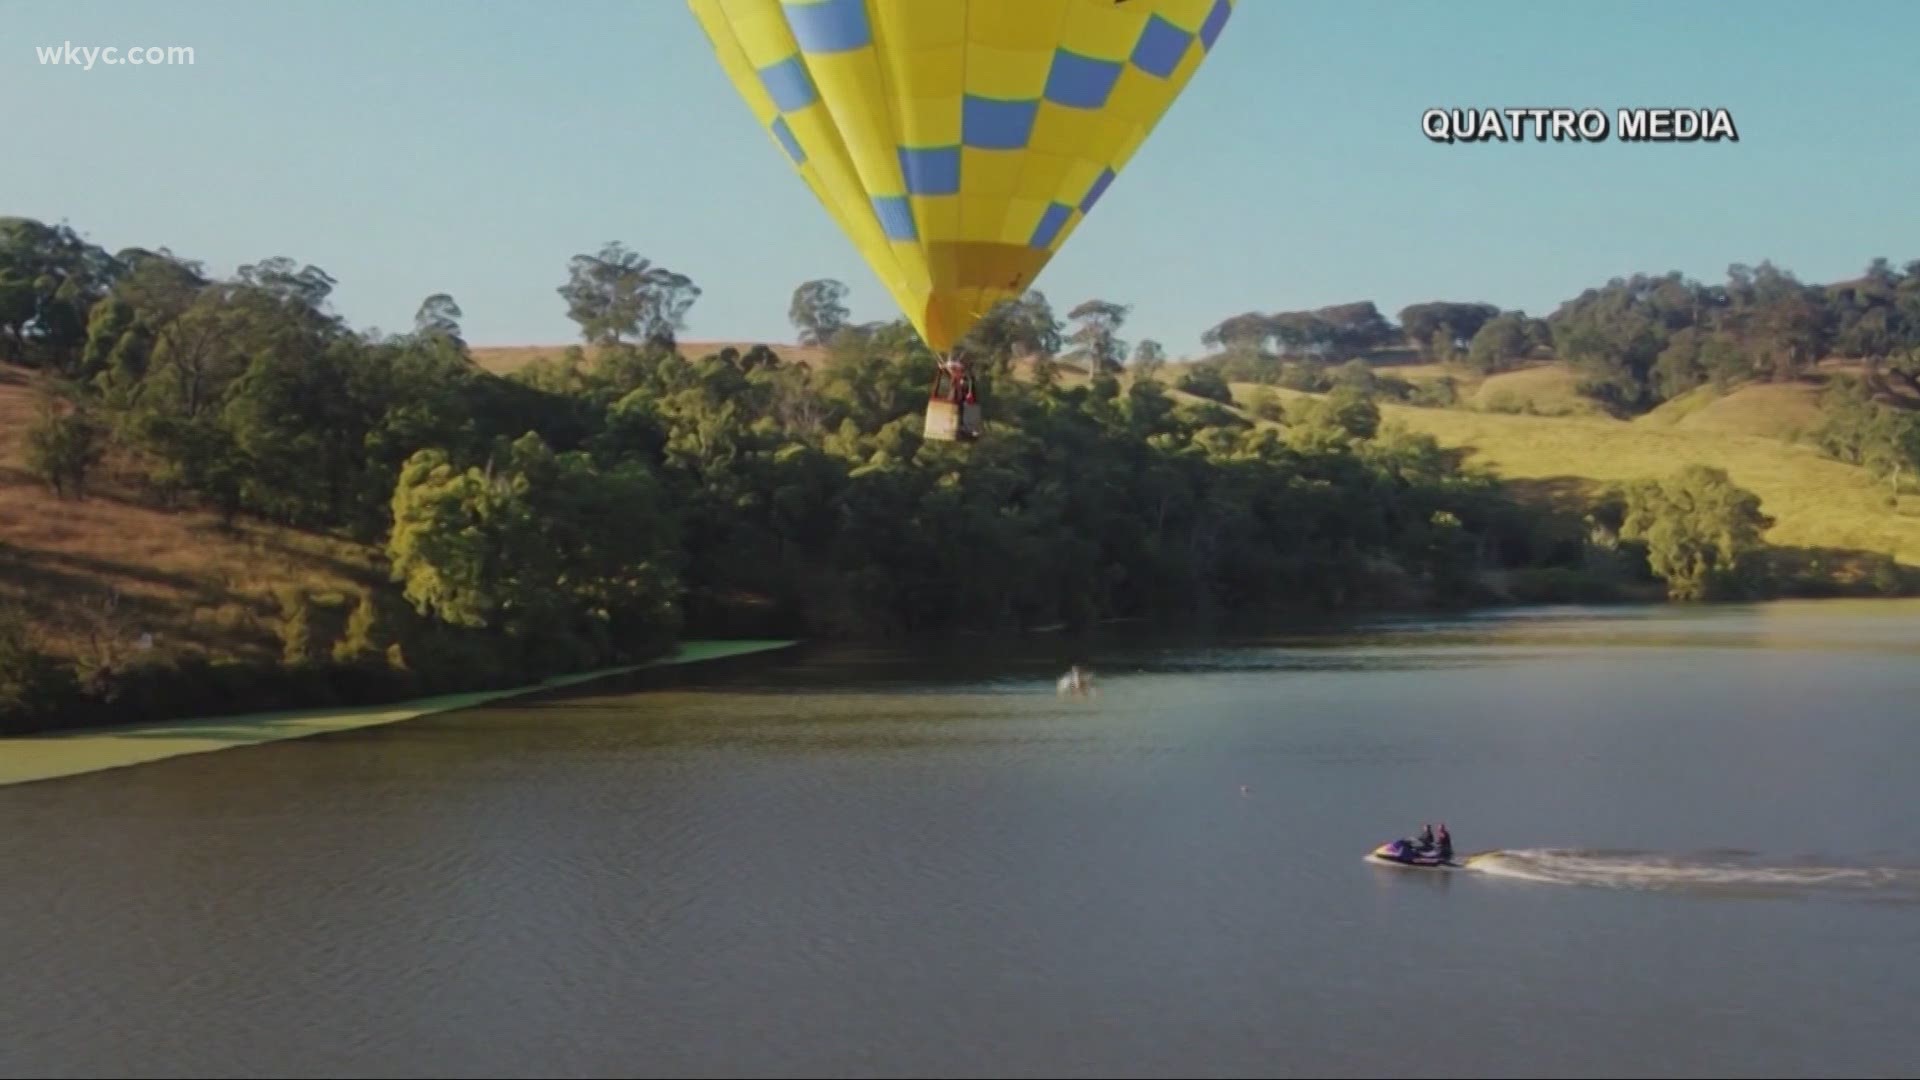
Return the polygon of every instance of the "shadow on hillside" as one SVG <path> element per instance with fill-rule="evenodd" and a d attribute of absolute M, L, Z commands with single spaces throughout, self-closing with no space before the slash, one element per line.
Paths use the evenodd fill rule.
<path fill-rule="evenodd" d="M 220 634 L 233 632 L 231 627 L 204 626 L 179 619 L 182 609 L 220 610 L 234 604 L 251 605 L 248 599 L 183 575 L 163 573 L 91 557 L 0 546 L 0 593 L 32 622 L 50 633 L 56 652 L 66 652 L 58 643 L 81 648 L 126 648 L 142 632 L 152 632 L 172 648 L 210 648 Z M 115 589 L 114 576 L 178 591 L 161 594 Z"/>
<path fill-rule="evenodd" d="M 137 479 L 109 465 L 95 468 L 88 473 L 83 496 L 75 505 L 93 504 L 156 514 L 173 514 L 182 512 L 182 508 L 170 506 L 160 497 L 143 487 Z M 43 478 L 28 468 L 18 464 L 0 463 L 0 488 L 16 487 L 32 489 L 50 501 L 58 498 Z M 24 453 L 16 446 L 15 453 Z"/>
<path fill-rule="evenodd" d="M 70 596 L 99 586 L 87 577 L 127 580 L 179 591 L 195 603 L 208 607 L 230 602 L 259 603 L 259 598 L 242 594 L 193 573 L 157 569 L 148 565 L 50 548 L 0 545 L 0 578 L 11 574 L 19 585 Z M 327 571 L 348 581 L 376 585 L 385 583 L 383 578 L 367 565 L 331 552 L 310 550 L 263 532 L 234 533 L 210 524 L 190 531 L 215 532 L 243 541 L 252 541 L 264 553 L 308 569 Z"/>
<path fill-rule="evenodd" d="M 250 534 L 249 539 L 257 542 L 263 550 L 292 562 L 315 568 L 321 568 L 342 579 L 368 586 L 380 586 L 386 583 L 386 576 L 368 565 L 328 551 L 320 551 L 287 542 L 283 537 L 268 533 Z"/>
<path fill-rule="evenodd" d="M 0 584 L 18 590 L 20 595 L 14 600 L 31 619 L 58 622 L 71 615 L 85 602 L 96 599 L 106 592 L 99 580 L 86 574 L 50 568 L 31 558 L 21 558 L 19 552 L 0 549 Z M 123 595 L 119 601 L 121 614 L 134 619 L 158 617 L 171 606 L 151 597 L 140 595 Z"/>
<path fill-rule="evenodd" d="M 1540 478 L 1502 478 L 1502 486 L 1519 502 L 1542 509 L 1564 518 L 1576 521 L 1601 508 L 1614 484 L 1586 477 L 1567 476 Z"/>
<path fill-rule="evenodd" d="M 1765 549 L 1764 561 L 1772 595 L 1782 598 L 1859 597 L 1891 597 L 1920 595 L 1920 568 L 1903 564 L 1888 552 L 1832 547 L 1799 546 L 1770 546 Z M 1584 477 L 1557 476 L 1541 478 L 1503 480 L 1506 487 L 1520 501 L 1545 509 L 1574 523 L 1604 506 L 1617 483 Z"/>
<path fill-rule="evenodd" d="M 73 572 L 70 576 L 85 589 L 85 579 L 78 575 L 88 574 L 100 577 L 116 577 L 174 589 L 199 596 L 224 599 L 221 593 L 208 587 L 205 581 L 188 574 L 158 570 L 151 567 L 94 556 L 40 548 L 12 548 L 2 558 L 36 567 L 42 573 L 60 573 L 46 569 L 50 564 Z"/>

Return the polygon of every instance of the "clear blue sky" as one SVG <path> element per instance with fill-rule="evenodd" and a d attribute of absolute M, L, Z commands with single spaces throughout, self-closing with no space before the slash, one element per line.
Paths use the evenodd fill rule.
<path fill-rule="evenodd" d="M 1729 263 L 1773 259 L 1812 281 L 1856 273 L 1873 257 L 1920 259 L 1920 83 L 1912 78 L 1920 3 L 1437 3 L 1243 0 L 1217 51 L 1093 215 L 1037 283 L 1061 311 L 1093 295 L 1135 305 L 1126 337 L 1158 337 L 1178 355 L 1224 315 L 1371 299 L 1389 314 L 1422 299 L 1484 300 L 1537 313 L 1613 275 L 1673 269 L 1717 281 Z M 856 319 L 893 318 L 891 301 L 736 97 L 682 0 L 126 0 L 7 0 L 0 28 L 0 88 L 10 149 L 0 170 L 0 213 L 67 221 L 104 247 L 167 246 L 218 271 L 277 254 L 316 264 L 340 279 L 335 304 L 356 325 L 402 330 L 425 295 L 452 293 L 475 344 L 554 343 L 574 336 L 556 291 L 571 256 L 616 238 L 703 286 L 686 336 L 790 340 L 786 303 L 799 281 L 831 275 L 850 284 Z M 1739 127 L 1739 143 L 1432 145 L 1418 129 L 1426 107 L 1726 106 Z M 193 45 L 195 66 L 79 69 L 38 64 L 35 45 L 74 43 Z"/>

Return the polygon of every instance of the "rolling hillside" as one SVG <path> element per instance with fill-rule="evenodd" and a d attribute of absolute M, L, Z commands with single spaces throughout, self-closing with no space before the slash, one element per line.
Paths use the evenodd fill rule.
<path fill-rule="evenodd" d="M 59 500 L 24 468 L 24 432 L 38 406 L 25 371 L 0 368 L 0 604 L 19 605 L 63 653 L 125 653 L 150 633 L 155 644 L 225 656 L 268 658 L 278 652 L 276 589 L 290 584 L 320 596 L 342 595 L 385 576 L 384 560 L 377 549 L 246 521 L 225 529 L 212 512 L 163 510 L 136 503 L 111 458 L 99 469 L 85 500 Z M 1825 459 L 1797 437 L 1818 425 L 1817 386 L 1755 385 L 1722 395 L 1703 389 L 1631 421 L 1604 416 L 1573 394 L 1570 372 L 1546 366 L 1462 383 L 1462 406 L 1443 409 L 1384 404 L 1383 420 L 1427 433 L 1514 481 L 1538 481 L 1541 492 L 1588 488 L 1608 482 L 1665 476 L 1687 462 L 1719 466 L 1763 499 L 1763 509 L 1778 521 L 1767 538 L 1775 545 L 1856 556 L 1887 556 L 1920 568 L 1920 497 L 1908 495 L 1889 506 L 1888 490 L 1861 469 Z M 565 346 L 476 347 L 475 361 L 502 375 L 541 357 L 561 358 Z M 1432 364 L 1391 368 L 1402 378 L 1432 378 L 1444 373 Z M 784 358 L 819 361 L 822 350 L 775 345 Z M 695 342 L 681 350 L 696 357 L 734 342 Z M 1235 384 L 1235 399 L 1244 406 L 1261 387 Z M 1063 383 L 1083 382 L 1085 371 L 1062 364 Z M 1282 400 L 1302 396 L 1275 389 Z"/>
<path fill-rule="evenodd" d="M 1510 479 L 1582 486 L 1665 476 L 1683 464 L 1698 463 L 1725 469 L 1734 481 L 1761 496 L 1764 511 L 1777 520 L 1767 539 L 1774 545 L 1890 556 L 1908 566 L 1920 566 L 1920 496 L 1905 495 L 1889 506 L 1889 490 L 1862 469 L 1825 458 L 1800 438 L 1820 425 L 1817 384 L 1748 385 L 1720 395 L 1705 387 L 1630 421 L 1571 404 L 1573 375 L 1558 365 L 1543 365 L 1463 386 L 1463 407 L 1441 409 L 1384 404 L 1381 419 L 1434 436 L 1442 445 L 1469 450 L 1471 458 Z M 1235 400 L 1246 404 L 1258 388 L 1250 384 L 1234 384 Z M 1531 402 L 1533 413 L 1488 411 L 1490 407 L 1519 409 Z"/>
<path fill-rule="evenodd" d="M 22 608 L 55 650 L 70 655 L 126 655 L 148 633 L 155 645 L 221 656 L 270 659 L 279 655 L 277 586 L 296 585 L 318 594 L 341 593 L 385 575 L 382 560 L 372 548 L 243 520 L 223 529 L 216 513 L 165 510 L 137 504 L 110 456 L 90 479 L 86 499 L 60 500 L 25 469 L 25 431 L 36 414 L 37 400 L 27 372 L 0 365 L 0 604 Z"/>

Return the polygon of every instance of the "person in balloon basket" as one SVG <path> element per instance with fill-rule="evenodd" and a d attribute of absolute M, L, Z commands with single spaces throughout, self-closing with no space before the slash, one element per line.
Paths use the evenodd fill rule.
<path fill-rule="evenodd" d="M 967 420 L 970 407 L 977 410 L 978 402 L 973 379 L 964 361 L 955 358 L 945 361 L 943 366 L 949 375 L 952 387 L 950 394 L 951 400 L 956 406 L 960 420 L 957 433 L 961 439 L 978 439 L 979 431 Z"/>

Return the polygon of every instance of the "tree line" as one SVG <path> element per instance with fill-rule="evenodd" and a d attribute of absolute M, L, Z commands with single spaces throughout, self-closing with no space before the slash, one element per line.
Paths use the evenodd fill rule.
<path fill-rule="evenodd" d="M 1808 284 L 1772 262 L 1730 266 L 1723 282 L 1709 285 L 1674 272 L 1616 278 L 1566 301 L 1543 319 L 1483 302 L 1432 301 L 1408 305 L 1391 322 L 1370 302 L 1347 303 L 1309 311 L 1249 312 L 1227 318 L 1206 331 L 1202 341 L 1223 354 L 1214 361 L 1236 378 L 1279 383 L 1288 368 L 1407 350 L 1489 374 L 1548 356 L 1567 362 L 1582 375 L 1581 391 L 1621 413 L 1641 412 L 1705 384 L 1725 386 L 1752 380 L 1789 381 L 1805 375 L 1824 357 L 1856 359 L 1866 366 L 1871 384 L 1920 397 L 1920 259 L 1898 269 L 1876 257 L 1858 278 L 1824 285 Z"/>
<path fill-rule="evenodd" d="M 492 686 L 657 655 L 682 636 L 738 633 L 833 637 L 1011 631 L 1054 624 L 1274 615 L 1488 600 L 1485 570 L 1513 571 L 1556 599 L 1664 577 L 1646 555 L 1656 507 L 1595 542 L 1591 524 L 1532 507 L 1428 437 L 1385 426 L 1368 387 L 1344 384 L 1263 424 L 1228 406 L 1219 372 L 1201 368 L 1166 386 L 1160 345 L 1122 339 L 1127 306 L 1093 299 L 1060 316 L 1037 290 L 990 312 L 961 344 L 978 369 L 990 412 L 987 438 L 968 446 L 922 441 L 920 429 L 933 359 L 906 322 L 851 323 L 838 281 L 802 283 L 788 310 L 801 339 L 823 350 L 819 363 L 795 362 L 764 346 L 683 357 L 677 340 L 700 286 L 618 243 L 574 258 L 557 290 L 582 343 L 501 378 L 475 365 L 452 296 L 428 296 L 408 332 L 355 330 L 329 306 L 335 280 L 321 268 L 273 257 L 221 276 L 164 249 L 101 250 L 64 225 L 0 218 L 0 361 L 35 371 L 45 396 L 27 439 L 30 466 L 60 498 L 89 498 L 88 477 L 108 451 L 136 464 L 140 500 L 345 537 L 380 551 L 387 574 L 341 604 L 283 589 L 278 660 L 268 666 L 183 654 L 87 667 L 45 654 L 19 618 L 0 619 L 0 730 L 336 702 Z M 1698 575 L 1726 577 L 1750 544 L 1740 529 L 1708 522 L 1685 535 L 1709 537 Z M 1460 342 L 1472 317 L 1447 308 L 1413 321 Z M 1363 313 L 1348 312 L 1348 342 L 1379 331 Z M 1091 377 L 1067 386 L 1057 361 L 1080 363 Z M 1729 496 L 1735 518 L 1758 509 Z"/>

